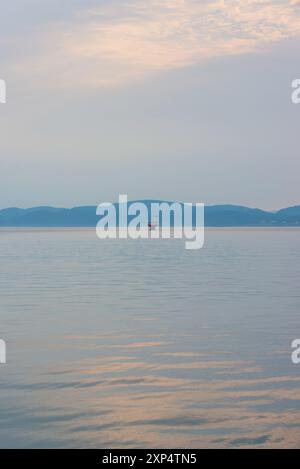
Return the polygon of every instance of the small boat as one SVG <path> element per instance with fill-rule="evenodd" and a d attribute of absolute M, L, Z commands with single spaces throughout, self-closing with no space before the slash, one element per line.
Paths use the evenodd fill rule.
<path fill-rule="evenodd" d="M 155 223 L 151 222 L 149 222 L 148 224 L 148 228 L 151 232 L 151 230 L 155 230 L 155 229 L 157 225 Z"/>

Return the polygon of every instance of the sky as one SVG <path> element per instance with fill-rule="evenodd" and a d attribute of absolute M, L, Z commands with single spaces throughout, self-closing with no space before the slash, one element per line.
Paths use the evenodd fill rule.
<path fill-rule="evenodd" d="M 300 204 L 299 177 L 300 170 L 299 147 L 300 106 L 291 102 L 291 82 L 300 76 L 300 0 L 42 0 L 2 0 L 0 6 L 0 78 L 7 82 L 7 104 L 0 104 L 0 207 L 46 205 L 59 206 L 96 205 L 102 202 L 116 200 L 119 193 L 126 193 L 130 199 L 161 199 L 210 204 L 232 203 L 273 210 L 287 206 Z"/>

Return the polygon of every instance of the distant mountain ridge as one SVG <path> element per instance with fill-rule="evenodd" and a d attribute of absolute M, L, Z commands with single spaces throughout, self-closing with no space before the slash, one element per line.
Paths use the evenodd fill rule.
<path fill-rule="evenodd" d="M 44 206 L 25 209 L 15 208 L 0 209 L 0 227 L 95 227 L 100 217 L 96 215 L 96 206 L 85 206 L 70 208 L 59 208 Z M 300 205 L 282 209 L 276 212 L 271 212 L 258 209 L 235 205 L 215 205 L 213 206 L 205 206 L 205 226 L 212 227 L 229 227 L 286 226 L 300 226 Z M 152 202 L 165 202 L 158 200 L 140 200 L 149 207 Z M 137 201 L 130 201 L 128 205 Z"/>

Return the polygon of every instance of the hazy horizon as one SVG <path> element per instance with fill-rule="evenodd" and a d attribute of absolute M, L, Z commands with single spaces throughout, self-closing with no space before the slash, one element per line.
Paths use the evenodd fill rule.
<path fill-rule="evenodd" d="M 4 207 L 0 206 L 0 210 L 10 209 L 14 208 L 27 210 L 35 208 L 44 208 L 69 209 L 93 206 L 97 207 L 99 205 L 96 203 L 88 203 L 86 204 L 82 204 L 65 206 L 61 206 L 49 204 L 40 204 L 29 206 L 10 206 Z M 289 208 L 296 207 L 300 206 L 300 202 L 292 205 L 287 206 L 283 206 L 276 208 L 263 208 L 265 207 L 247 205 L 231 203 L 227 203 L 223 203 L 215 204 L 204 204 L 208 207 L 215 206 L 238 206 L 253 209 L 259 209 L 268 212 L 276 212 L 283 209 Z M 171 203 L 195 203 L 200 201 L 169 200 L 165 199 L 150 198 L 148 199 L 129 199 L 128 203 L 139 201 L 141 202 L 146 201 L 155 201 Z M 105 199 L 105 202 L 118 203 L 117 199 L 115 199 L 110 201 Z M 100 201 L 101 204 L 104 201 Z"/>

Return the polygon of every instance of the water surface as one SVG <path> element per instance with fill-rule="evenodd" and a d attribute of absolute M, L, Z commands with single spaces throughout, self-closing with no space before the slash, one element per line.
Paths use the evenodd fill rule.
<path fill-rule="evenodd" d="M 0 446 L 28 448 L 175 447 L 300 447 L 300 366 L 292 365 L 290 343 L 300 336 L 300 253 L 299 249 L 300 229 L 206 230 L 205 248 L 198 251 L 186 251 L 181 240 L 99 241 L 92 230 L 19 230 L 1 229 L 0 237 L 0 337 L 7 342 L 8 364 L 0 366 Z"/>

